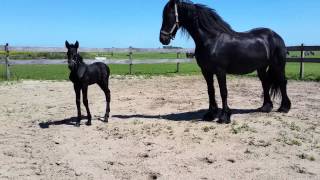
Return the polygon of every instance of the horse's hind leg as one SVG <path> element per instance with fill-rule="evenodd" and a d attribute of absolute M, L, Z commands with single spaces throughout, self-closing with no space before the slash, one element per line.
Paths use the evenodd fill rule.
<path fill-rule="evenodd" d="M 287 80 L 285 76 L 285 70 L 283 67 L 283 69 L 280 73 L 280 88 L 282 99 L 280 109 L 279 107 L 278 112 L 288 113 L 290 111 L 291 107 L 291 102 L 287 94 Z"/>
<path fill-rule="evenodd" d="M 262 83 L 263 90 L 264 100 L 263 106 L 260 108 L 258 109 L 262 112 L 264 112 L 268 113 L 272 111 L 273 107 L 273 103 L 272 103 L 269 91 L 270 91 L 270 81 L 269 81 L 267 73 L 266 68 L 262 68 L 257 71 L 258 72 L 258 76 Z"/>
<path fill-rule="evenodd" d="M 108 122 L 108 120 L 110 112 L 110 104 L 111 98 L 110 91 L 108 85 L 108 80 L 106 80 L 103 82 L 98 84 L 105 94 L 106 102 L 106 112 L 104 118 L 104 122 Z"/>
<path fill-rule="evenodd" d="M 92 120 L 91 114 L 89 109 L 88 100 L 87 94 L 88 90 L 88 85 L 84 85 L 82 88 L 83 98 L 83 103 L 85 106 L 87 113 L 88 120 L 86 124 L 86 125 L 90 126 L 91 124 L 91 118 Z"/>

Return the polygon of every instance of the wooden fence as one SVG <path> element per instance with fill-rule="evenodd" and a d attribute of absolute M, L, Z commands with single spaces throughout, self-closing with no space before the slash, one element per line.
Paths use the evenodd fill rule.
<path fill-rule="evenodd" d="M 132 74 L 132 69 L 133 65 L 138 64 L 154 64 L 173 63 L 177 65 L 177 72 L 180 72 L 180 63 L 189 63 L 194 62 L 194 59 L 186 58 L 188 59 L 181 59 L 180 57 L 182 53 L 189 53 L 195 51 L 192 49 L 173 49 L 151 48 L 133 48 L 80 48 L 79 51 L 82 52 L 86 52 L 109 53 L 111 54 L 116 53 L 128 53 L 128 59 L 123 59 L 113 60 L 115 59 L 101 60 L 89 59 L 85 60 L 86 63 L 101 62 L 108 64 L 124 64 L 129 65 L 129 73 Z M 35 47 L 11 47 L 7 44 L 3 46 L 0 46 L 0 51 L 2 48 L 5 52 L 5 61 L 0 61 L 0 64 L 5 64 L 5 75 L 7 80 L 11 79 L 10 78 L 10 65 L 17 65 L 28 64 L 33 65 L 37 64 L 40 65 L 61 64 L 65 64 L 67 63 L 66 59 L 60 59 L 50 60 L 46 59 L 32 60 L 10 60 L 10 51 L 25 52 L 50 52 L 54 53 L 62 52 L 66 52 L 66 48 L 57 48 Z M 316 63 L 320 63 L 320 58 L 305 58 L 305 52 L 310 51 L 320 51 L 320 46 L 304 46 L 303 44 L 300 46 L 293 46 L 287 47 L 287 51 L 299 51 L 300 57 L 293 57 L 295 58 L 288 57 L 287 60 L 289 62 L 300 62 L 300 78 L 303 79 L 304 77 L 304 63 L 310 63 L 308 62 Z M 167 53 L 177 53 L 177 59 L 165 59 L 135 60 L 132 58 L 133 53 L 138 53 L 141 52 Z"/>

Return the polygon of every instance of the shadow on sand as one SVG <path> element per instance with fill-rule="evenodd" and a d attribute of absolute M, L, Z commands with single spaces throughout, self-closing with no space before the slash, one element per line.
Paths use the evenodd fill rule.
<path fill-rule="evenodd" d="M 175 113 L 164 115 L 144 115 L 140 114 L 130 115 L 113 115 L 112 117 L 118 118 L 121 119 L 140 118 L 151 119 L 162 119 L 174 121 L 188 121 L 201 120 L 204 115 L 207 111 L 207 110 L 202 109 L 202 110 L 190 112 Z M 259 109 L 232 109 L 232 114 L 247 114 L 260 112 Z M 219 115 L 221 111 L 221 109 L 220 108 L 219 111 Z"/>
<path fill-rule="evenodd" d="M 54 126 L 62 125 L 66 125 L 75 126 L 77 119 L 77 117 L 73 117 L 65 119 L 62 120 L 58 120 L 45 122 L 39 123 L 40 128 L 45 129 L 46 129 L 53 125 Z M 87 119 L 87 117 L 86 116 L 82 116 L 81 120 L 82 119 Z"/>

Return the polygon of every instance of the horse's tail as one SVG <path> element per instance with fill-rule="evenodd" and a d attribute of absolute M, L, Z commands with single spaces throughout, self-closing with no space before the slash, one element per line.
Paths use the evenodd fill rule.
<path fill-rule="evenodd" d="M 271 63 L 268 70 L 268 76 L 270 84 L 270 93 L 273 98 L 279 96 L 280 94 L 280 87 L 283 83 L 287 83 L 287 80 L 285 76 L 286 56 L 288 52 L 283 39 L 277 34 L 273 32 L 273 51 L 272 56 Z"/>

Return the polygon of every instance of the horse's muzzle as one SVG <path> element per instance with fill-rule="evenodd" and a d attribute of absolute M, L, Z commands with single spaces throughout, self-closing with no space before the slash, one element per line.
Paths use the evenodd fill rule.
<path fill-rule="evenodd" d="M 160 42 L 164 45 L 169 45 L 171 40 L 171 38 L 167 35 L 160 33 Z"/>

